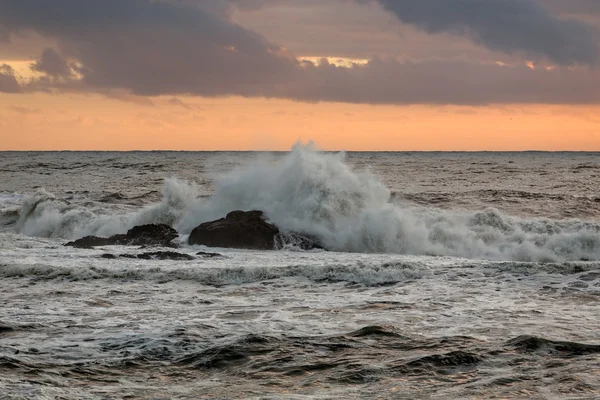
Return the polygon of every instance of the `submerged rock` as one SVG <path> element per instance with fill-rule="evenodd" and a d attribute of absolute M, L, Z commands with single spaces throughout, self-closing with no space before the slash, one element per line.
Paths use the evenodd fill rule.
<path fill-rule="evenodd" d="M 151 224 L 138 226 L 131 229 L 125 234 L 118 234 L 107 238 L 92 236 L 88 236 L 65 244 L 65 246 L 69 246 L 81 248 L 87 248 L 99 246 L 114 245 L 133 245 L 178 247 L 171 241 L 178 237 L 177 231 L 169 226 L 164 224 Z"/>
<path fill-rule="evenodd" d="M 322 248 L 315 240 L 296 233 L 285 233 L 280 231 L 278 227 L 266 221 L 262 211 L 238 211 L 231 211 L 226 217 L 218 220 L 203 223 L 194 229 L 189 236 L 189 244 L 204 245 L 210 247 L 232 248 L 262 250 L 273 250 L 290 245 L 306 250 L 317 248 Z"/>
<path fill-rule="evenodd" d="M 183 260 L 181 261 L 189 260 L 193 260 L 196 258 L 185 253 L 181 253 L 170 251 L 160 251 L 154 252 L 143 253 L 136 256 L 140 259 L 153 260 Z"/>
<path fill-rule="evenodd" d="M 219 253 L 205 252 L 201 251 L 195 254 L 204 258 L 214 258 L 225 257 L 221 254 Z"/>
<path fill-rule="evenodd" d="M 102 258 L 109 259 L 126 258 L 133 259 L 156 260 L 193 260 L 196 258 L 185 253 L 181 253 L 170 251 L 158 251 L 156 252 L 149 252 L 138 254 L 124 254 L 116 255 L 108 253 L 100 255 Z"/>

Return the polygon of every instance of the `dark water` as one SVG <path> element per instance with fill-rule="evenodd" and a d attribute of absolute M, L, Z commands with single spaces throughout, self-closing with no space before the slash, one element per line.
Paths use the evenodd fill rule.
<path fill-rule="evenodd" d="M 0 399 L 21 399 L 312 398 L 447 398 L 600 399 L 600 155 L 595 153 L 351 153 L 344 157 L 298 149 L 290 154 L 220 153 L 0 153 Z M 186 246 L 185 237 L 195 225 L 236 208 L 261 208 L 279 226 L 316 235 L 336 251 L 247 251 Z M 63 247 L 66 241 L 89 234 L 118 234 L 137 223 L 166 222 L 179 230 L 181 247 L 177 251 L 193 258 L 186 261 L 118 257 L 146 253 L 150 250 L 112 246 L 89 250 Z M 221 257 L 202 257 L 198 251 L 218 252 Z"/>

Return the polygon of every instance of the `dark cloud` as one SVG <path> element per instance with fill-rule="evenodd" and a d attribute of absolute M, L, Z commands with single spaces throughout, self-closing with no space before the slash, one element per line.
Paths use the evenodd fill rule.
<path fill-rule="evenodd" d="M 58 53 L 54 49 L 48 48 L 42 54 L 39 60 L 32 64 L 31 65 L 31 69 L 38 72 L 44 73 L 53 78 L 68 78 L 73 74 L 72 69 L 68 62 Z"/>
<path fill-rule="evenodd" d="M 429 33 L 450 33 L 465 36 L 490 49 L 507 53 L 523 52 L 533 57 L 544 57 L 554 63 L 564 65 L 581 64 L 594 65 L 600 57 L 600 49 L 598 43 L 598 34 L 591 25 L 572 19 L 561 19 L 554 16 L 535 0 L 376 0 L 385 8 L 394 14 L 402 22 L 413 25 Z"/>
<path fill-rule="evenodd" d="M 0 93 L 19 93 L 23 91 L 16 77 L 14 69 L 10 65 L 4 64 L 0 66 Z"/>
<path fill-rule="evenodd" d="M 374 59 L 365 65 L 356 65 L 352 68 L 342 68 L 323 61 L 317 66 L 307 66 L 306 71 L 307 79 L 301 84 L 291 85 L 285 88 L 281 96 L 308 101 L 331 101 L 376 104 L 451 104 L 480 105 L 498 103 L 600 104 L 600 71 L 586 68 L 557 68 L 549 70 L 543 68 L 533 69 L 524 65 L 507 66 L 490 63 L 483 64 L 462 60 L 432 60 L 418 62 Z"/>
<path fill-rule="evenodd" d="M 153 95 L 167 93 L 198 93 L 206 95 L 219 95 L 253 93 L 262 85 L 289 79 L 297 66 L 296 61 L 260 35 L 198 7 L 180 3 L 139 0 L 62 0 L 58 1 L 36 0 L 0 0 L 0 25 L 12 33 L 31 30 L 56 39 L 63 57 L 77 60 L 81 66 L 82 85 L 92 88 L 127 88 L 139 95 Z M 42 58 L 40 66 L 48 67 Z M 52 57 L 56 62 L 60 57 Z"/>
<path fill-rule="evenodd" d="M 45 50 L 33 68 L 47 75 L 20 86 L 13 70 L 6 66 L 0 68 L 0 91 L 43 90 L 50 89 L 92 91 L 137 102 L 145 96 L 160 95 L 179 95 L 273 97 L 309 101 L 331 101 L 378 104 L 402 104 L 419 103 L 442 104 L 531 103 L 600 103 L 600 71 L 588 68 L 558 66 L 555 70 L 532 69 L 523 65 L 503 66 L 472 60 L 429 60 L 401 62 L 391 58 L 374 58 L 367 64 L 343 68 L 324 62 L 317 65 L 299 61 L 290 53 L 257 33 L 232 22 L 225 9 L 216 2 L 200 2 L 173 0 L 0 0 L 0 28 L 13 35 L 31 30 L 56 42 L 56 50 Z M 538 53 L 523 47 L 535 47 L 536 38 L 518 38 L 520 45 L 508 44 L 515 39 L 497 39 L 499 21 L 491 21 L 489 30 L 482 28 L 484 22 L 477 13 L 468 27 L 459 25 L 498 47 L 503 43 L 512 51 L 521 50 L 541 54 L 563 54 L 564 50 L 545 53 L 546 42 L 541 42 Z M 460 28 L 437 21 L 431 23 L 419 22 L 424 29 L 450 31 Z M 413 15 L 417 15 L 421 2 L 430 3 L 434 0 L 388 2 L 388 7 L 404 3 L 413 5 Z M 581 43 L 571 44 L 571 54 L 579 54 Z M 486 0 L 490 4 L 513 3 L 513 0 Z M 450 20 L 466 21 L 466 17 L 449 16 Z M 459 0 L 439 0 L 438 4 L 455 3 Z M 245 6 L 261 7 L 261 0 Z M 558 26 L 566 22 L 549 18 Z M 566 43 L 556 39 L 557 48 Z M 523 35 L 529 32 L 517 25 Z M 582 61 L 566 57 L 565 61 Z M 518 0 L 531 5 L 527 0 Z"/>
<path fill-rule="evenodd" d="M 540 0 L 541 4 L 543 5 L 553 12 L 569 15 L 600 15 L 600 1 L 596 0 Z"/>
<path fill-rule="evenodd" d="M 194 108 L 192 107 L 180 99 L 176 97 L 172 97 L 174 98 L 169 99 L 168 103 L 171 105 L 181 107 L 188 110 L 192 110 Z"/>

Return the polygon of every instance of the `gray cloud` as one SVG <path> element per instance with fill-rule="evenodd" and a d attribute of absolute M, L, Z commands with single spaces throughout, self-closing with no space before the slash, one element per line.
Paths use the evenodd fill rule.
<path fill-rule="evenodd" d="M 293 84 L 284 89 L 285 96 L 308 101 L 331 101 L 376 104 L 451 104 L 480 105 L 496 103 L 596 104 L 600 103 L 600 71 L 581 68 L 532 69 L 524 65 L 506 66 L 490 63 L 484 64 L 471 62 L 464 60 L 449 60 L 409 61 L 401 62 L 391 59 L 374 59 L 365 65 L 357 65 L 352 68 L 343 68 L 324 62 L 317 66 L 309 66 L 306 71 L 307 79 L 301 84 Z"/>
<path fill-rule="evenodd" d="M 171 105 L 181 107 L 188 110 L 192 110 L 193 108 L 184 102 L 180 99 L 176 97 L 172 97 L 174 98 L 169 99 L 168 103 Z"/>
<path fill-rule="evenodd" d="M 598 34 L 591 25 L 572 19 L 561 19 L 552 15 L 539 2 L 532 0 L 376 0 L 385 8 L 394 14 L 402 22 L 413 25 L 429 33 L 450 33 L 467 37 L 490 49 L 511 54 L 522 52 L 534 57 L 544 57 L 554 63 L 564 65 L 581 64 L 594 65 L 600 57 L 600 49 L 598 43 Z"/>
<path fill-rule="evenodd" d="M 39 60 L 30 65 L 32 70 L 46 74 L 53 78 L 69 78 L 72 74 L 72 70 L 70 65 L 61 55 L 51 48 L 47 48 L 42 54 Z"/>
<path fill-rule="evenodd" d="M 0 0 L 0 26 L 13 34 L 27 30 L 33 30 L 43 35 L 56 38 L 61 52 L 45 54 L 36 65 L 48 69 L 52 63 L 52 72 L 56 73 L 61 67 L 60 58 L 77 59 L 81 65 L 82 85 L 92 88 L 127 88 L 139 95 L 153 95 L 167 93 L 200 93 L 206 95 L 223 95 L 254 91 L 261 85 L 289 79 L 297 66 L 295 60 L 258 34 L 197 7 L 179 3 L 139 0 L 107 0 L 97 1 L 75 0 Z"/>
<path fill-rule="evenodd" d="M 10 65 L 4 64 L 0 66 L 0 93 L 19 93 L 23 91 L 16 77 L 14 69 Z"/>
<path fill-rule="evenodd" d="M 561 14 L 582 15 L 600 15 L 600 1 L 596 0 L 539 0 L 543 5 L 553 12 Z"/>
<path fill-rule="evenodd" d="M 46 50 L 34 65 L 35 70 L 46 73 L 44 77 L 20 86 L 14 73 L 8 66 L 0 67 L 0 91 L 11 92 L 54 89 L 88 91 L 120 96 L 138 102 L 141 96 L 164 95 L 179 95 L 271 97 L 310 101 L 333 101 L 378 104 L 402 104 L 419 103 L 442 104 L 534 103 L 600 103 L 600 71 L 587 68 L 557 68 L 552 71 L 541 69 L 533 70 L 523 65 L 503 66 L 472 60 L 429 60 L 400 62 L 390 58 L 374 58 L 368 64 L 342 68 L 323 62 L 318 65 L 297 61 L 294 56 L 262 36 L 231 21 L 224 8 L 215 6 L 197 7 L 187 1 L 125 0 L 0 0 L 0 28 L 10 33 L 11 37 L 22 32 L 34 31 L 55 41 L 57 50 Z M 81 79 L 66 79 L 74 68 Z M 75 64 L 65 60 L 77 60 Z"/>

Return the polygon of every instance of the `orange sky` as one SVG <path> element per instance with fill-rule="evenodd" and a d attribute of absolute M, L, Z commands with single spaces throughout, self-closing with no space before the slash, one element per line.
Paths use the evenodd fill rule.
<path fill-rule="evenodd" d="M 18 95 L 0 94 L 1 150 L 96 150 L 168 149 L 205 150 L 288 150 L 295 141 L 315 141 L 320 148 L 335 150 L 573 150 L 600 151 L 600 107 L 531 105 L 503 105 L 479 107 L 451 106 L 419 106 L 360 105 L 337 103 L 306 103 L 282 100 L 230 98 L 168 97 L 115 99 L 96 94 L 82 95 L 73 94 L 53 95 L 39 93 Z"/>
<path fill-rule="evenodd" d="M 328 0 L 269 0 L 253 2 L 223 0 L 147 1 L 120 0 L 93 3 L 92 13 L 88 4 L 57 0 L 30 8 L 23 2 L 8 2 L 0 16 L 0 34 L 7 32 L 9 41 L 0 36 L 0 150 L 289 150 L 293 143 L 314 141 L 321 150 L 419 151 L 444 150 L 480 151 L 541 150 L 600 151 L 600 34 L 600 5 L 586 0 L 537 0 L 499 4 L 482 2 L 467 13 L 441 13 L 435 0 L 411 2 Z M 45 18 L 49 13 L 59 13 L 62 19 Z M 439 105 L 444 104 L 485 104 L 479 106 Z"/>

